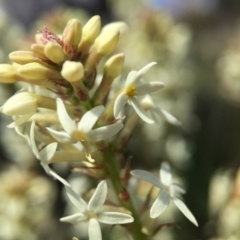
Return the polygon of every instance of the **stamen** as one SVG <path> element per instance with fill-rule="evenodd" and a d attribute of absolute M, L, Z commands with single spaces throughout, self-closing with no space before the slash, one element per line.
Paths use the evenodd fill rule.
<path fill-rule="evenodd" d="M 87 138 L 86 134 L 80 131 L 76 131 L 72 133 L 72 138 L 77 141 L 83 142 L 87 140 Z"/>
<path fill-rule="evenodd" d="M 133 96 L 135 96 L 137 93 L 134 87 L 132 86 L 134 85 L 129 85 L 126 90 L 126 92 L 125 90 L 126 94 L 130 97 Z"/>

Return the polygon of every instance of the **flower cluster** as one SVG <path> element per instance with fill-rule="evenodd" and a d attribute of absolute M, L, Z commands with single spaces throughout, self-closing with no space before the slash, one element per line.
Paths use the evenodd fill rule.
<path fill-rule="evenodd" d="M 128 29 L 124 22 L 117 22 L 106 25 L 101 31 L 100 16 L 94 16 L 83 26 L 76 18 L 69 21 L 63 32 L 62 36 L 57 36 L 46 27 L 36 35 L 36 43 L 31 45 L 31 51 L 16 51 L 11 53 L 9 57 L 13 64 L 0 64 L 0 82 L 7 83 L 21 82 L 24 86 L 1 107 L 1 112 L 14 118 L 9 127 L 15 128 L 17 133 L 24 137 L 29 144 L 35 156 L 40 162 L 46 173 L 62 183 L 71 202 L 78 209 L 79 213 L 59 219 L 64 222 L 77 223 L 88 222 L 89 239 L 102 239 L 100 225 L 99 223 L 112 224 L 123 224 L 123 228 L 136 239 L 147 239 L 147 235 L 142 231 L 144 227 L 136 207 L 128 192 L 130 175 L 130 171 L 128 161 L 123 160 L 126 146 L 132 134 L 137 121 L 132 121 L 138 117 L 148 124 L 154 124 L 154 113 L 159 114 L 173 124 L 179 125 L 179 121 L 170 114 L 156 106 L 150 95 L 164 87 L 163 83 L 158 81 L 148 82 L 144 81 L 143 76 L 156 62 L 150 63 L 138 71 L 132 71 L 128 74 L 124 86 L 116 91 L 112 86 L 113 81 L 120 76 L 124 61 L 124 54 L 114 54 L 105 62 L 102 73 L 99 66 L 100 61 L 106 56 L 113 52 L 118 42 Z M 167 207 L 171 199 L 188 219 L 197 225 L 197 221 L 183 202 L 177 196 L 185 191 L 177 185 L 171 182 L 170 166 L 164 162 L 160 172 L 161 182 L 149 172 L 138 170 L 131 171 L 132 175 L 147 181 L 160 188 L 160 193 L 150 209 L 150 218 L 157 218 Z M 50 164 L 60 162 L 78 162 L 84 168 L 84 172 L 99 180 L 106 179 L 100 182 L 87 204 L 83 196 L 79 196 L 70 184 L 51 168 Z M 114 203 L 111 199 L 107 200 L 107 181 L 110 182 L 118 198 L 118 203 Z M 126 111 L 129 105 L 136 111 Z M 100 76 L 100 83 L 95 80 Z M 123 168 L 122 161 L 127 162 Z"/>

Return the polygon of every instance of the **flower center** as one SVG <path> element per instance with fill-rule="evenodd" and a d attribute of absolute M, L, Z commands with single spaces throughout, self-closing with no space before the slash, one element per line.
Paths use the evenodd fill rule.
<path fill-rule="evenodd" d="M 137 93 L 133 85 L 129 85 L 125 91 L 128 96 L 131 97 L 131 96 L 135 96 Z"/>
<path fill-rule="evenodd" d="M 96 218 L 97 220 L 97 214 L 95 212 L 91 211 L 87 211 L 86 214 L 86 215 L 88 218 L 89 219 Z"/>
<path fill-rule="evenodd" d="M 83 142 L 87 140 L 87 138 L 86 134 L 80 131 L 74 131 L 72 134 L 72 138 L 77 141 Z"/>

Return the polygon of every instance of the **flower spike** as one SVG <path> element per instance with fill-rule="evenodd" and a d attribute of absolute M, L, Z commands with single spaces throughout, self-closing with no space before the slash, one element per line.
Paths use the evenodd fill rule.
<path fill-rule="evenodd" d="M 161 189 L 160 193 L 154 202 L 150 210 L 150 217 L 152 218 L 156 218 L 162 214 L 166 209 L 169 205 L 171 199 L 174 203 L 179 209 L 191 222 L 197 226 L 198 226 L 198 224 L 194 216 L 193 215 L 182 200 L 181 200 L 176 196 L 178 195 L 185 192 L 181 187 L 174 183 L 172 183 L 172 176 L 170 167 L 168 163 L 167 162 L 163 162 L 161 166 L 160 173 L 160 178 L 159 180 L 156 176 L 149 172 L 142 170 L 135 170 L 131 171 L 131 174 L 136 177 L 146 181 Z"/>

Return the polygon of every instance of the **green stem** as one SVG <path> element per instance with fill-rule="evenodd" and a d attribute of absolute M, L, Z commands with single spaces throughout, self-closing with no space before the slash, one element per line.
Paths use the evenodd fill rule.
<path fill-rule="evenodd" d="M 120 168 L 118 163 L 118 159 L 116 159 L 113 153 L 109 152 L 104 154 L 106 155 L 105 156 L 107 165 L 107 170 L 109 178 L 110 178 L 121 205 L 132 213 L 132 217 L 134 218 L 134 222 L 129 225 L 129 229 L 132 234 L 134 239 L 139 240 L 146 240 L 149 238 L 144 234 L 143 234 L 141 230 L 143 226 L 138 213 L 135 208 L 131 199 L 125 200 L 125 201 L 120 198 L 119 195 L 124 187 L 125 189 L 125 185 L 123 182 L 120 177 Z"/>

